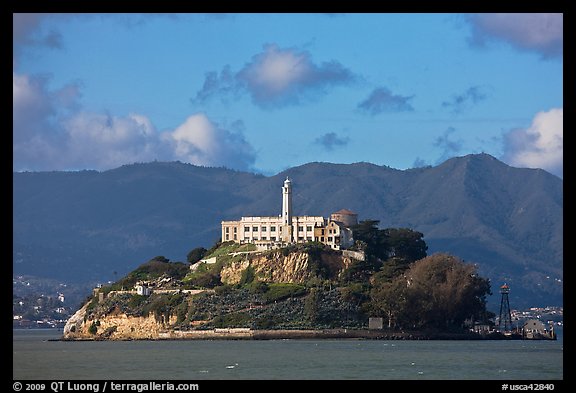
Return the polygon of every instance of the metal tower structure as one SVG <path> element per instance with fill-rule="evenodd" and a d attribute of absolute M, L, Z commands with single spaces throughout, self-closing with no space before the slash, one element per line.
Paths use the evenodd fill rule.
<path fill-rule="evenodd" d="M 500 287 L 501 298 L 499 318 L 498 327 L 500 331 L 508 332 L 512 331 L 512 324 L 511 313 L 509 303 L 509 299 L 508 295 L 510 291 L 509 287 L 506 283 Z"/>

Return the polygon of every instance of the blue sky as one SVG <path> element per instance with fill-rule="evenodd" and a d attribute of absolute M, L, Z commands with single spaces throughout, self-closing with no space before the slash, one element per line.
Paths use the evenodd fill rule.
<path fill-rule="evenodd" d="M 409 14 L 15 14 L 13 15 L 13 170 L 104 170 L 135 162 L 177 160 L 203 166 L 220 166 L 272 175 L 287 168 L 314 161 L 339 163 L 368 162 L 400 169 L 439 164 L 450 157 L 485 152 L 515 167 L 542 168 L 562 178 L 563 148 L 563 14 Z"/>

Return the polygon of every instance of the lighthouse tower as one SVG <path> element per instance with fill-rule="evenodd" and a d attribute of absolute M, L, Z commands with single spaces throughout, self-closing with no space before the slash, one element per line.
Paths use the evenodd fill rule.
<path fill-rule="evenodd" d="M 282 241 L 288 243 L 293 242 L 292 231 L 292 214 L 293 216 L 292 207 L 292 187 L 290 179 L 287 177 L 282 188 L 283 197 L 282 212 Z"/>

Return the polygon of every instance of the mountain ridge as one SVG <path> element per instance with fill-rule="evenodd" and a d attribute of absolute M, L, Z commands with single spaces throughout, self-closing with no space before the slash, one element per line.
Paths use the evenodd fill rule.
<path fill-rule="evenodd" d="M 408 227 L 422 232 L 430 252 L 445 251 L 479 264 L 482 272 L 491 278 L 495 294 L 501 281 L 506 280 L 512 286 L 511 301 L 521 302 L 528 299 L 533 303 L 562 303 L 563 257 L 563 180 L 542 170 L 513 168 L 484 153 L 451 158 L 438 166 L 401 170 L 364 162 L 345 164 L 314 162 L 287 169 L 273 176 L 268 176 L 219 168 L 202 167 L 176 162 L 156 162 L 125 165 L 108 171 L 48 172 L 13 172 L 13 266 L 14 274 L 32 274 L 59 279 L 102 280 L 112 279 L 113 271 L 122 274 L 155 255 L 165 255 L 171 259 L 184 260 L 187 251 L 199 246 L 211 246 L 219 237 L 220 221 L 254 215 L 278 215 L 281 210 L 281 183 L 288 176 L 294 180 L 293 204 L 296 215 L 328 215 L 342 208 L 348 208 L 359 214 L 359 219 L 377 219 L 382 227 Z"/>

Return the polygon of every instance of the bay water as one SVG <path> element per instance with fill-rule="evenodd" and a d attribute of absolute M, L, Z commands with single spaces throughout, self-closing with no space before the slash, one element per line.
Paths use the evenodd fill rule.
<path fill-rule="evenodd" d="M 62 332 L 55 330 L 13 330 L 13 380 L 243 380 L 377 380 L 526 380 L 551 381 L 563 379 L 563 341 L 447 341 L 343 340 L 207 340 L 173 341 L 53 341 L 61 336 Z"/>

